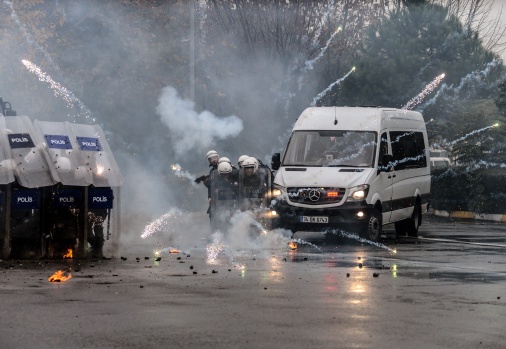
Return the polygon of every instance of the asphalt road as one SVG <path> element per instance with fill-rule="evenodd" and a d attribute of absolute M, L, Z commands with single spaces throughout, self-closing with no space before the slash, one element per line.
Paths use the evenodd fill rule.
<path fill-rule="evenodd" d="M 500 223 L 454 220 L 424 216 L 418 239 L 396 239 L 391 230 L 387 230 L 381 245 L 372 245 L 344 236 L 327 239 L 318 234 L 298 233 L 295 237 L 306 241 L 296 250 L 287 249 L 285 238 L 278 237 L 245 249 L 209 244 L 206 236 L 194 237 L 191 246 L 178 253 L 162 253 L 160 262 L 154 259 L 152 242 L 148 241 L 121 251 L 123 259 L 109 260 L 35 260 L 29 261 L 5 260 L 0 262 L 0 348 L 373 348 L 506 348 L 506 225 Z M 63 283 L 48 282 L 48 277 L 60 269 L 69 270 L 73 277 Z"/>

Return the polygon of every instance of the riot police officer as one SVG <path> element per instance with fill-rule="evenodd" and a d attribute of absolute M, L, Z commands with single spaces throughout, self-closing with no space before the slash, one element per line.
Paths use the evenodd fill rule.
<path fill-rule="evenodd" d="M 204 175 L 199 177 L 195 179 L 195 183 L 199 184 L 201 182 L 207 187 L 208 191 L 208 202 L 209 206 L 207 212 L 209 216 L 210 220 L 212 220 L 211 203 L 211 184 L 213 177 L 217 175 L 217 169 L 218 165 L 219 155 L 215 150 L 211 150 L 207 152 L 206 157 L 209 163 L 210 170 L 208 175 Z"/>
<path fill-rule="evenodd" d="M 95 209 L 88 213 L 88 234 L 87 238 L 89 243 L 91 247 L 91 258 L 103 258 L 103 248 L 105 239 L 104 236 L 104 229 L 103 225 L 108 213 L 107 209 Z"/>
<path fill-rule="evenodd" d="M 242 169 L 242 164 L 244 160 L 250 157 L 251 156 L 245 155 L 241 155 L 238 159 L 238 163 L 239 169 Z"/>
<path fill-rule="evenodd" d="M 228 220 L 233 211 L 237 210 L 238 190 L 238 183 L 236 179 L 233 175 L 233 167 L 227 162 L 223 162 L 218 165 L 218 176 L 213 177 L 211 184 L 212 191 L 211 212 L 211 226 L 213 231 L 222 230 L 226 230 L 229 224 Z"/>

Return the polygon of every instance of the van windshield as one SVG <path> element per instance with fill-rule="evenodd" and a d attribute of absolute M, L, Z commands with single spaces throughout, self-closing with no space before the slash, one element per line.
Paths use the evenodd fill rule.
<path fill-rule="evenodd" d="M 318 167 L 329 166 L 352 167 L 373 167 L 377 136 L 376 132 L 364 131 L 294 131 L 287 147 L 283 162 L 283 166 L 314 166 Z"/>

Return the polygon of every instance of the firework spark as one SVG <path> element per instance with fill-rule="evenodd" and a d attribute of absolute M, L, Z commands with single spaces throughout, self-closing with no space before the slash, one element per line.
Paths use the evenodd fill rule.
<path fill-rule="evenodd" d="M 224 252 L 226 246 L 221 242 L 215 242 L 207 245 L 206 250 L 207 259 L 209 263 L 215 263 L 220 253 Z"/>
<path fill-rule="evenodd" d="M 155 233 L 160 231 L 173 230 L 173 226 L 174 220 L 179 220 L 182 213 L 177 210 L 171 210 L 171 211 L 163 215 L 154 221 L 148 224 L 144 229 L 142 235 L 141 233 L 141 238 L 145 239 Z"/>
<path fill-rule="evenodd" d="M 68 104 L 69 108 L 79 107 L 79 109 L 85 111 L 79 114 L 89 119 L 91 112 L 74 94 L 59 83 L 55 81 L 46 73 L 39 67 L 26 59 L 21 61 L 30 72 L 35 74 L 39 79 L 39 81 L 46 82 L 53 91 L 55 96 L 63 98 Z M 95 118 L 91 120 L 96 121 Z"/>
<path fill-rule="evenodd" d="M 424 109 L 428 106 L 434 104 L 440 96 L 450 94 L 449 98 L 456 98 L 463 87 L 468 85 L 469 83 L 473 82 L 479 85 L 484 83 L 482 82 L 487 80 L 488 75 L 492 72 L 495 67 L 502 64 L 502 60 L 498 59 L 495 59 L 486 65 L 485 69 L 481 71 L 477 71 L 470 73 L 461 79 L 460 84 L 456 86 L 443 84 L 434 97 L 429 100 L 422 105 L 420 109 Z"/>
<path fill-rule="evenodd" d="M 409 110 L 411 109 L 422 102 L 424 98 L 432 92 L 433 92 L 436 87 L 441 83 L 445 76 L 444 72 L 443 74 L 442 74 L 438 76 L 431 82 L 416 96 L 409 101 L 402 109 Z"/>

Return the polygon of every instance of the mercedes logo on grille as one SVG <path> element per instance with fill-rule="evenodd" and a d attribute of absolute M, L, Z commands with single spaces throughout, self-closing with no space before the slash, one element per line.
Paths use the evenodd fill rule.
<path fill-rule="evenodd" d="M 321 195 L 320 191 L 314 189 L 309 191 L 309 196 L 308 196 L 311 201 L 315 202 L 319 200 Z"/>

